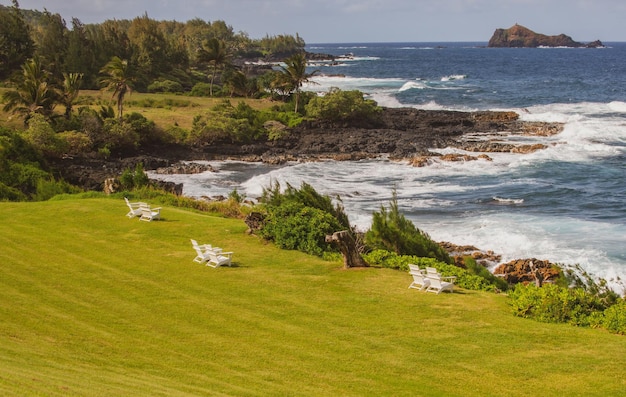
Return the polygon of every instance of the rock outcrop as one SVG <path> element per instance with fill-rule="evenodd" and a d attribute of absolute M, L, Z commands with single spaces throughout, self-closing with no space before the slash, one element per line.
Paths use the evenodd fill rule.
<path fill-rule="evenodd" d="M 488 44 L 488 47 L 527 47 L 531 48 L 540 47 L 573 47 L 577 48 L 582 47 L 593 48 L 604 47 L 600 40 L 595 41 L 587 44 L 575 41 L 568 35 L 563 34 L 552 36 L 537 33 L 521 25 L 516 24 L 508 29 L 496 29 Z"/>

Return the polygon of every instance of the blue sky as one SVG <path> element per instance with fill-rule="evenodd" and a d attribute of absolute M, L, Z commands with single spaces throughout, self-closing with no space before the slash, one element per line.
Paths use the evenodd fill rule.
<path fill-rule="evenodd" d="M 20 8 L 46 10 L 63 15 L 69 27 L 72 16 L 86 23 L 98 23 L 108 19 L 130 19 L 147 13 L 151 19 L 186 21 L 195 17 L 208 21 L 223 20 L 237 32 L 245 32 L 252 38 L 260 38 L 266 35 L 291 34 L 297 33 L 308 43 L 349 42 L 425 42 L 470 41 L 487 42 L 496 28 L 507 28 L 518 23 L 540 33 L 551 35 L 565 33 L 577 41 L 586 42 L 599 39 L 605 42 L 626 40 L 626 1 L 622 0 L 19 0 Z M 11 5 L 11 0 L 0 0 L 0 4 Z"/>

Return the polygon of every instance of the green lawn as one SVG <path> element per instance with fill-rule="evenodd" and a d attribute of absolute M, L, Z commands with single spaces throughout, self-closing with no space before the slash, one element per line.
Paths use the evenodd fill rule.
<path fill-rule="evenodd" d="M 407 289 L 411 279 L 405 272 L 375 268 L 343 270 L 340 262 L 328 262 L 296 252 L 279 250 L 246 233 L 242 220 L 226 219 L 164 206 L 161 220 L 149 223 L 127 218 L 124 200 L 103 198 L 27 203 L 0 203 L 0 396 L 457 396 L 619 396 L 626 391 L 626 337 L 597 330 L 539 323 L 512 316 L 504 295 L 467 291 L 436 295 Z M 234 252 L 235 267 L 214 269 L 194 263 L 190 237 Z"/>

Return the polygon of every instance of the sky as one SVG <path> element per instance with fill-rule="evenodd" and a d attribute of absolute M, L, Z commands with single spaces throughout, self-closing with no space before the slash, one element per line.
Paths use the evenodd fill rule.
<path fill-rule="evenodd" d="M 185 22 L 196 17 L 209 22 L 222 20 L 236 32 L 244 32 L 253 39 L 283 34 L 299 35 L 308 43 L 411 42 L 487 42 L 497 28 L 508 28 L 518 23 L 538 33 L 550 35 L 565 34 L 580 42 L 590 42 L 598 39 L 604 42 L 626 41 L 626 0 L 620 0 L 18 0 L 21 9 L 47 10 L 61 15 L 70 28 L 73 16 L 84 23 L 100 23 L 108 19 L 130 19 L 147 14 L 152 19 Z M 0 4 L 11 5 L 11 0 L 0 0 Z"/>

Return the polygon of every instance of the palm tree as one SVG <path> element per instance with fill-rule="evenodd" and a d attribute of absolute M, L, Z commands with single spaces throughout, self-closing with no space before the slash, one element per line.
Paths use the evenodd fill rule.
<path fill-rule="evenodd" d="M 133 70 L 130 66 L 127 60 L 123 60 L 115 55 L 100 71 L 100 73 L 106 75 L 100 79 L 101 86 L 105 89 L 113 92 L 112 98 L 115 98 L 117 105 L 119 119 L 121 120 L 123 115 L 123 102 L 126 95 L 131 93 L 133 88 L 133 84 L 136 79 L 134 75 Z"/>
<path fill-rule="evenodd" d="M 65 107 L 65 118 L 68 119 L 70 118 L 72 112 L 72 108 L 75 101 L 79 94 L 80 87 L 82 83 L 83 74 L 79 73 L 63 73 L 64 78 L 63 87 L 63 92 L 61 96 L 61 102 Z"/>
<path fill-rule="evenodd" d="M 204 42 L 203 43 L 199 53 L 198 58 L 201 62 L 207 62 L 211 67 L 210 96 L 213 96 L 213 85 L 217 70 L 229 64 L 230 60 L 230 56 L 225 42 L 216 38 L 213 38 Z"/>
<path fill-rule="evenodd" d="M 39 113 L 47 117 L 51 117 L 57 100 L 57 92 L 48 85 L 48 81 L 50 74 L 43 68 L 39 56 L 26 61 L 22 67 L 22 74 L 21 78 L 16 84 L 16 89 L 11 91 L 6 91 L 2 97 L 5 104 L 3 110 L 7 112 L 18 113 L 24 117 L 24 123 L 27 124 L 28 120 L 33 113 Z"/>
<path fill-rule="evenodd" d="M 305 53 L 301 52 L 293 55 L 285 60 L 285 66 L 281 66 L 282 75 L 279 79 L 279 85 L 291 92 L 295 92 L 295 112 L 298 113 L 298 108 L 300 92 L 300 89 L 304 83 L 309 82 L 311 78 L 320 71 L 317 70 L 307 74 L 306 69 L 307 63 Z"/>

